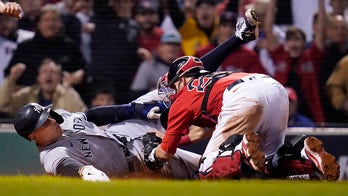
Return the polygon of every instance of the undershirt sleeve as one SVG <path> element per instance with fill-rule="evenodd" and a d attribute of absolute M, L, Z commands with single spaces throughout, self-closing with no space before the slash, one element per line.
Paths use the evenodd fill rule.
<path fill-rule="evenodd" d="M 56 171 L 57 175 L 68 176 L 79 176 L 79 169 L 84 165 L 80 163 L 71 158 L 67 157 L 68 158 L 63 159 L 58 165 L 56 169 Z"/>

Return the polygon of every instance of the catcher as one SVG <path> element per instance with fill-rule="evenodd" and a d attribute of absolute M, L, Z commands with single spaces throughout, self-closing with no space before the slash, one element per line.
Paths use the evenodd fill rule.
<path fill-rule="evenodd" d="M 279 177 L 308 174 L 312 178 L 317 175 L 316 168 L 320 173 L 319 179 L 337 180 L 339 176 L 339 166 L 334 156 L 325 151 L 321 141 L 314 137 L 305 138 L 302 142 L 304 146 L 301 152 L 297 151 L 283 143 L 286 133 L 289 106 L 288 97 L 284 87 L 278 82 L 269 76 L 262 74 L 219 72 L 209 72 L 214 69 L 207 70 L 207 64 L 198 58 L 190 56 L 185 56 L 179 58 L 172 63 L 168 73 L 160 80 L 163 87 L 161 91 L 171 93 L 167 96 L 174 100 L 169 111 L 166 132 L 160 145 L 144 147 L 149 150 L 145 153 L 145 163 L 153 165 L 158 164 L 159 168 L 165 162 L 171 159 L 179 146 L 194 142 L 202 137 L 193 138 L 187 135 L 191 125 L 210 128 L 212 134 L 200 162 L 199 177 L 203 179 L 239 178 L 243 176 L 258 176 Z M 253 10 L 247 10 L 243 21 L 237 24 L 235 39 L 246 41 L 255 33 L 258 22 Z M 252 170 L 246 173 L 245 165 Z M 219 63 L 210 62 L 214 65 Z M 303 157 L 304 161 L 298 160 Z"/>

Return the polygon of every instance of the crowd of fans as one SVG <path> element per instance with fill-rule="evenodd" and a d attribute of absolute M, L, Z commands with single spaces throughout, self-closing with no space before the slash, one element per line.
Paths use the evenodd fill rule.
<path fill-rule="evenodd" d="M 296 103 L 295 114 L 300 114 L 304 118 L 292 118 L 289 122 L 289 126 L 319 126 L 346 125 L 348 121 L 348 78 L 346 73 L 348 69 L 348 0 L 310 0 L 305 3 L 312 12 L 298 13 L 298 0 L 128 0 L 19 0 L 23 11 L 23 17 L 19 19 L 12 18 L 0 15 L 0 109 L 1 117 L 12 118 L 14 113 L 23 105 L 33 100 L 44 106 L 49 104 L 73 112 L 100 105 L 126 103 L 155 88 L 158 77 L 168 70 L 171 62 L 182 55 L 202 56 L 234 34 L 236 23 L 247 8 L 253 7 L 261 21 L 261 34 L 260 38 L 238 48 L 220 66 L 219 70 L 254 72 L 268 74 L 290 89 L 289 101 Z M 300 14 L 305 18 L 311 18 L 312 24 L 300 26 L 296 19 Z"/>

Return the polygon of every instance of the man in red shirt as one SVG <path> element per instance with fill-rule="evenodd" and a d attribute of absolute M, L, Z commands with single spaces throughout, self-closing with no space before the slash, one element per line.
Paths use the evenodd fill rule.
<path fill-rule="evenodd" d="M 150 1 L 146 0 L 145 1 L 141 1 L 136 7 L 134 17 L 135 21 L 139 24 L 140 28 L 139 42 L 139 46 L 146 49 L 152 53 L 153 54 L 157 53 L 156 52 L 156 48 L 160 45 L 161 41 L 161 36 L 163 35 L 164 31 L 158 26 L 159 20 L 159 16 L 157 8 L 150 2 Z"/>
<path fill-rule="evenodd" d="M 264 29 L 266 37 L 267 47 L 275 66 L 274 78 L 282 84 L 282 85 L 292 87 L 298 95 L 299 111 L 310 118 L 317 123 L 324 123 L 325 119 L 322 108 L 321 100 L 319 96 L 319 88 L 317 78 L 317 72 L 321 62 L 323 61 L 325 44 L 324 46 L 324 35 L 326 15 L 324 5 L 324 0 L 318 0 L 319 7 L 318 16 L 318 30 L 311 45 L 308 49 L 305 48 L 306 42 L 305 33 L 299 28 L 292 26 L 287 29 L 286 34 L 286 39 L 285 43 L 280 43 L 273 33 L 273 26 L 275 18 L 275 10 L 276 0 L 269 1 L 270 2 L 268 11 L 265 18 Z"/>

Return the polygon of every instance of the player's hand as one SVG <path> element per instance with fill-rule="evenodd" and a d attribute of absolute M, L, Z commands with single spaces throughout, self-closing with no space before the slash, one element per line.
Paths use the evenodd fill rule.
<path fill-rule="evenodd" d="M 167 107 L 165 103 L 161 101 L 153 101 L 153 102 L 135 103 L 135 116 L 140 118 L 147 119 L 160 119 L 161 112 L 163 112 Z"/>
<path fill-rule="evenodd" d="M 158 113 L 160 111 L 160 107 L 156 106 L 152 108 L 151 108 L 149 112 L 147 114 L 147 118 L 150 119 L 160 119 L 160 115 L 162 114 Z"/>
<path fill-rule="evenodd" d="M 82 167 L 81 167 L 79 171 L 79 173 L 82 179 L 86 181 L 99 182 L 106 182 L 110 181 L 110 180 L 106 174 L 104 172 L 97 169 L 94 166 L 90 165 L 86 165 Z"/>
<path fill-rule="evenodd" d="M 0 14 L 6 15 L 11 17 L 20 18 L 22 17 L 22 11 L 21 7 L 18 3 L 14 2 L 9 2 L 5 4 L 1 2 L 0 3 Z"/>

